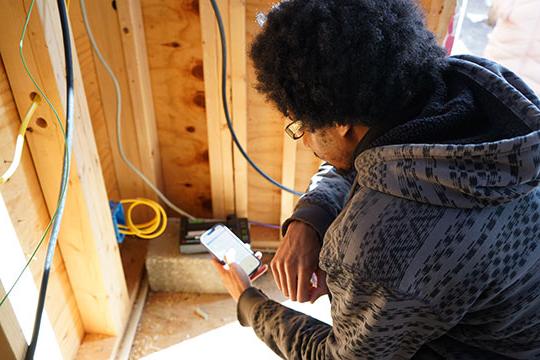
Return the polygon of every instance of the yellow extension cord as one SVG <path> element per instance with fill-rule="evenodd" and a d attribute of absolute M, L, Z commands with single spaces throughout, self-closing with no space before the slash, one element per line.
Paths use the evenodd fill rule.
<path fill-rule="evenodd" d="M 127 199 L 119 201 L 123 205 L 128 205 L 125 215 L 126 221 L 126 225 L 119 224 L 119 232 L 126 235 L 133 235 L 145 239 L 152 239 L 158 237 L 165 231 L 167 224 L 167 216 L 162 206 L 158 203 L 152 200 L 141 198 L 135 199 Z M 132 215 L 134 208 L 141 205 L 147 206 L 152 209 L 155 215 L 150 221 L 143 223 L 135 224 L 132 219 Z"/>
<path fill-rule="evenodd" d="M 14 174 L 20 163 L 24 146 L 25 134 L 27 130 L 28 125 L 34 113 L 39 105 L 41 101 L 41 97 L 36 93 L 33 97 L 32 102 L 26 113 L 26 114 L 20 126 L 16 141 L 15 149 L 12 162 L 8 168 L 5 173 L 0 176 L 0 185 L 8 181 L 10 177 Z"/>

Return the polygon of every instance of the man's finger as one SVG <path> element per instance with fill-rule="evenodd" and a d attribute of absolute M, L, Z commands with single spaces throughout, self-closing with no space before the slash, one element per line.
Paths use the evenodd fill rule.
<path fill-rule="evenodd" d="M 250 277 L 251 281 L 255 281 L 256 280 L 265 273 L 268 269 L 268 265 L 264 264 L 257 270 L 257 271 L 255 274 Z"/>
<path fill-rule="evenodd" d="M 290 268 L 286 268 L 286 276 L 288 288 L 289 297 L 292 301 L 296 301 L 297 299 L 297 277 L 296 268 L 293 269 L 289 267 Z"/>
<path fill-rule="evenodd" d="M 298 301 L 301 302 L 305 302 L 309 300 L 310 300 L 310 298 L 309 293 L 312 288 L 310 281 L 309 282 L 310 277 L 307 273 L 306 271 L 302 271 L 300 272 L 299 272 L 297 289 L 297 293 Z"/>
<path fill-rule="evenodd" d="M 277 265 L 278 264 L 274 261 L 272 261 L 270 265 L 272 272 L 273 277 L 277 287 L 282 292 L 281 286 L 281 282 Z"/>
<path fill-rule="evenodd" d="M 224 269 L 222 264 L 216 258 L 212 258 L 211 261 L 212 264 L 221 275 L 223 275 L 225 274 L 227 270 Z"/>
<path fill-rule="evenodd" d="M 230 262 L 226 263 L 228 264 L 230 268 L 236 271 L 244 271 L 240 266 L 240 265 L 234 262 Z"/>
<path fill-rule="evenodd" d="M 278 269 L 281 287 L 280 287 L 282 292 L 285 297 L 289 298 L 289 293 L 287 283 L 287 276 L 285 270 L 284 265 L 280 265 L 282 266 L 278 266 Z"/>

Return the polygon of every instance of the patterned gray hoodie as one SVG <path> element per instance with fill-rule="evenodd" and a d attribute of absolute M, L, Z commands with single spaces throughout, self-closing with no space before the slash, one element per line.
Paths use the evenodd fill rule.
<path fill-rule="evenodd" d="M 238 314 L 241 324 L 253 327 L 257 335 L 279 355 L 291 359 L 498 359 L 503 358 L 540 359 L 540 187 L 540 101 L 518 77 L 503 67 L 481 58 L 463 56 L 448 58 L 447 76 L 472 84 L 477 109 L 493 123 L 499 122 L 506 130 L 488 142 L 434 143 L 411 143 L 372 147 L 360 153 L 355 160 L 356 177 L 342 176 L 326 164 L 313 179 L 309 190 L 301 199 L 291 219 L 303 220 L 315 227 L 324 238 L 319 265 L 327 274 L 327 282 L 331 295 L 332 326 L 287 308 L 269 299 L 256 288 L 247 289 L 239 299 Z"/>

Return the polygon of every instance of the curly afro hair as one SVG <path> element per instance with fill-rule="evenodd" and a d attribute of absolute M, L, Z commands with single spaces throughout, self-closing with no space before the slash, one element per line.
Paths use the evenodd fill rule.
<path fill-rule="evenodd" d="M 360 124 L 371 127 L 383 127 L 404 122 L 404 117 L 419 99 L 428 97 L 438 79 L 444 66 L 445 53 L 437 44 L 432 33 L 425 28 L 422 14 L 413 1 L 402 0 L 286 0 L 274 6 L 267 15 L 261 33 L 257 35 L 251 47 L 250 55 L 253 60 L 257 76 L 257 89 L 276 105 L 280 111 L 294 119 L 302 120 L 305 126 L 311 129 L 323 128 L 335 124 Z"/>

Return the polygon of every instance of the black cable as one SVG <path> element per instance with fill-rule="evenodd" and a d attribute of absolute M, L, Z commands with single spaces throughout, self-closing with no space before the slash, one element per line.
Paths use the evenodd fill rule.
<path fill-rule="evenodd" d="M 71 150 L 73 131 L 73 116 L 74 100 L 72 50 L 71 45 L 69 23 L 66 6 L 64 0 L 57 0 L 62 30 L 66 72 L 66 85 L 67 89 L 66 104 L 66 130 L 62 177 L 59 195 L 57 205 L 57 215 L 53 223 L 45 260 L 36 313 L 33 331 L 32 338 L 25 357 L 26 360 L 33 360 L 37 344 L 44 307 L 50 271 L 54 254 L 56 247 L 59 230 L 64 210 L 70 169 L 71 157 Z"/>
<path fill-rule="evenodd" d="M 262 176 L 271 183 L 283 190 L 298 196 L 304 195 L 303 193 L 289 188 L 276 181 L 268 175 L 253 162 L 241 145 L 237 137 L 233 127 L 228 108 L 226 92 L 226 68 L 227 70 L 226 42 L 224 32 L 224 28 L 220 12 L 215 0 L 210 0 L 217 20 L 219 29 L 222 53 L 222 95 L 223 107 L 227 122 L 227 124 L 233 140 L 235 144 L 243 156 L 252 167 Z"/>

